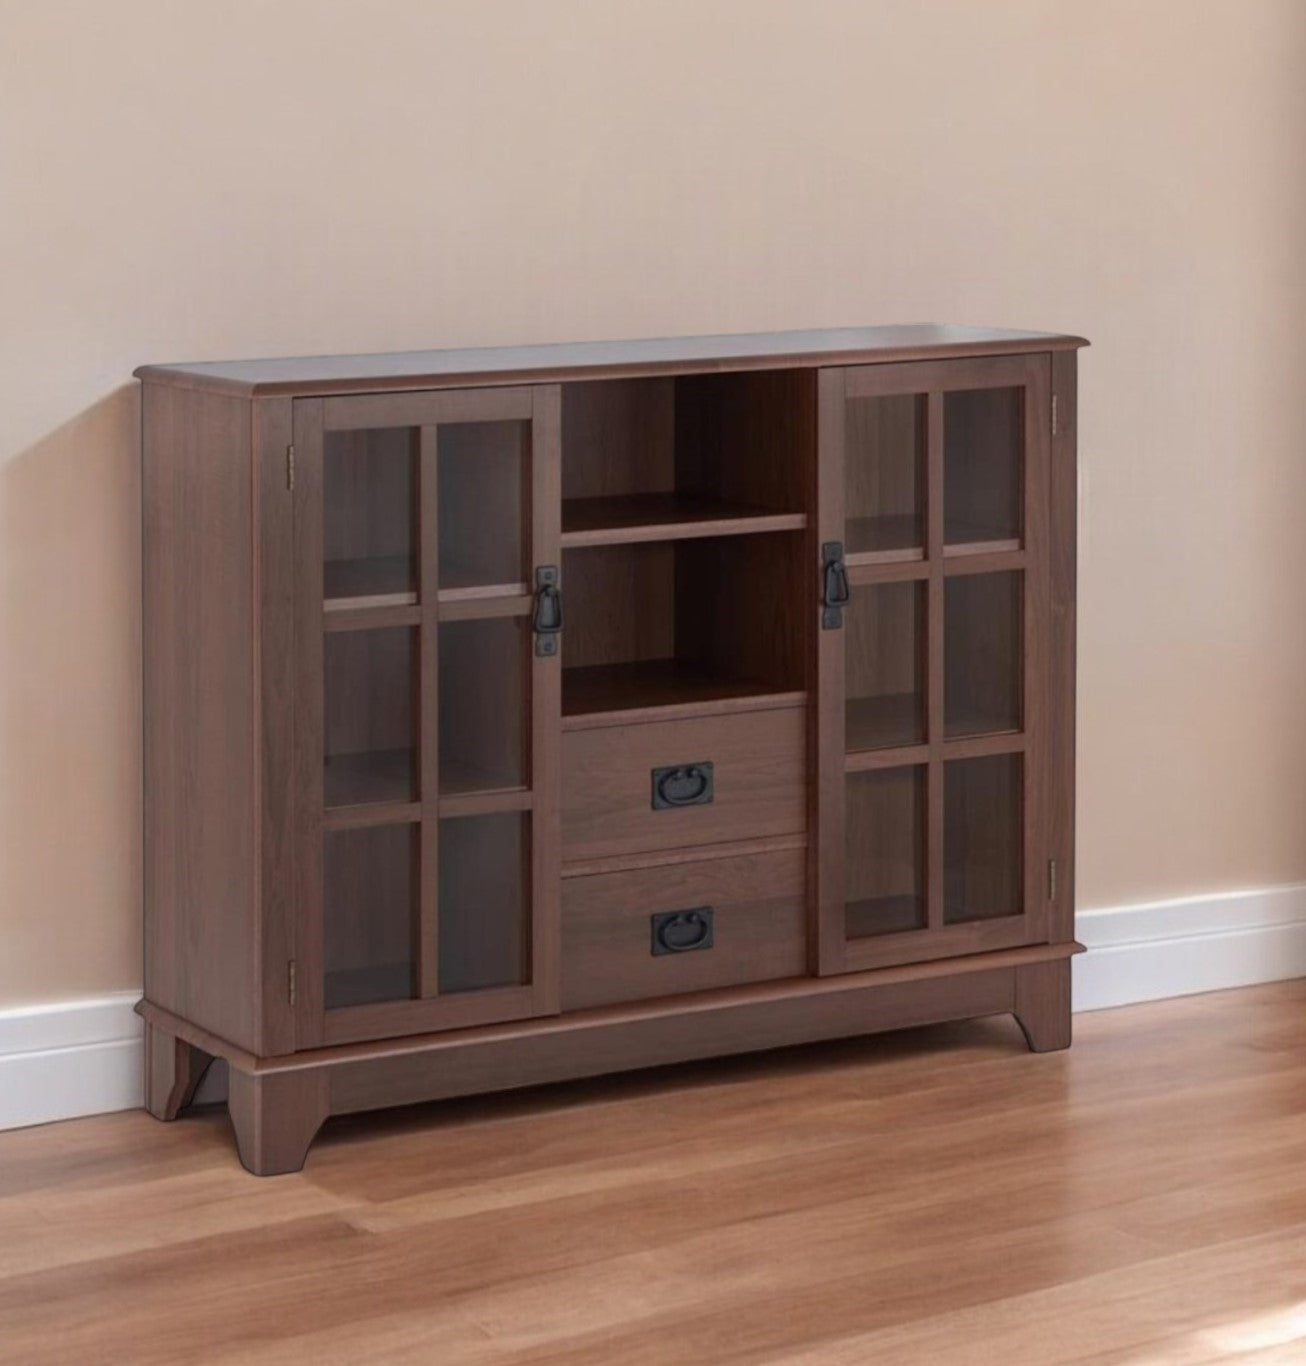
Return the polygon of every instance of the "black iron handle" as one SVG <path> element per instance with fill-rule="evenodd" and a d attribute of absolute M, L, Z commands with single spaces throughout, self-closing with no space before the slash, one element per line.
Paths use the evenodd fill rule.
<path fill-rule="evenodd" d="M 558 646 L 557 637 L 561 633 L 563 622 L 562 603 L 559 582 L 559 570 L 554 566 L 541 566 L 536 569 L 535 576 L 536 593 L 532 626 L 536 639 L 535 649 L 538 656 L 556 655 Z"/>
<path fill-rule="evenodd" d="M 822 548 L 823 570 L 823 609 L 822 623 L 823 629 L 836 629 L 842 625 L 842 609 L 850 602 L 850 590 L 844 558 L 844 547 L 842 542 L 824 543 Z"/>
<path fill-rule="evenodd" d="M 682 953 L 711 948 L 713 943 L 713 907 L 703 906 L 680 911 L 656 914 L 651 917 L 653 956 Z"/>
<path fill-rule="evenodd" d="M 712 762 L 703 762 L 652 769 L 652 808 L 656 810 L 711 804 L 714 794 L 714 771 Z"/>

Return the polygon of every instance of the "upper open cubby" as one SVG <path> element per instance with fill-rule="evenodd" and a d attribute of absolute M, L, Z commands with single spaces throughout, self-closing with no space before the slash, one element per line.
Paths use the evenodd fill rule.
<path fill-rule="evenodd" d="M 814 393 L 810 372 L 781 371 L 577 382 L 562 387 L 562 544 L 568 548 L 800 529 L 805 526 L 815 430 Z"/>

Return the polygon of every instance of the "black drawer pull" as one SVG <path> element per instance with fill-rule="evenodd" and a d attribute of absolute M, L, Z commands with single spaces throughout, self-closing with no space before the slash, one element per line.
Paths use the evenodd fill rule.
<path fill-rule="evenodd" d="M 655 914 L 651 917 L 652 935 L 652 956 L 658 956 L 707 949 L 713 947 L 713 907 L 704 906 L 678 911 Z"/>
<path fill-rule="evenodd" d="M 652 809 L 657 810 L 710 804 L 713 800 L 714 777 L 712 762 L 703 762 L 652 769 Z"/>

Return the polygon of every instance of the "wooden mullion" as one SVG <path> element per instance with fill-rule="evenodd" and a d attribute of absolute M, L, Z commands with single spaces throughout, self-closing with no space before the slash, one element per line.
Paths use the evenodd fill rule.
<path fill-rule="evenodd" d="M 809 806 L 809 828 L 813 833 L 813 856 L 809 861 L 809 906 L 814 919 L 809 931 L 809 961 L 813 971 L 825 976 L 847 970 L 847 948 L 845 919 L 846 725 L 845 715 L 846 671 L 844 630 L 817 629 L 816 705 L 809 712 L 809 742 L 817 764 Z M 846 371 L 832 367 L 818 373 L 818 460 L 814 549 L 811 569 L 814 587 L 809 609 L 820 626 L 822 582 L 821 545 L 845 539 Z"/>
<path fill-rule="evenodd" d="M 850 586 L 855 587 L 898 582 L 927 581 L 932 573 L 929 563 L 924 558 L 912 561 L 887 562 L 880 564 L 865 562 L 854 555 L 845 559 Z"/>
<path fill-rule="evenodd" d="M 324 828 L 328 831 L 370 828 L 374 826 L 418 823 L 422 818 L 422 806 L 420 802 L 373 802 L 340 807 L 328 808 L 324 815 Z"/>
<path fill-rule="evenodd" d="M 333 430 L 352 430 L 401 427 L 427 428 L 443 423 L 455 423 L 530 420 L 533 389 L 527 385 L 470 389 L 331 397 L 324 399 L 326 426 Z"/>
<path fill-rule="evenodd" d="M 429 424 L 418 429 L 417 442 L 418 463 L 419 603 L 421 611 L 419 681 L 420 805 L 419 907 L 415 933 L 415 960 L 417 964 L 417 995 L 426 999 L 438 995 L 439 953 L 438 861 L 439 857 L 439 713 L 438 512 L 438 428 Z"/>
<path fill-rule="evenodd" d="M 848 368 L 848 397 L 850 399 L 947 390 L 951 392 L 1016 386 L 1026 383 L 1030 356 L 1041 355 L 1041 348 L 1031 347 L 1026 354 L 989 357 L 961 357 L 944 361 L 922 361 Z"/>
<path fill-rule="evenodd" d="M 293 436 L 296 453 L 296 475 L 293 490 L 295 710 L 293 725 L 293 797 L 298 852 L 295 861 L 295 1045 L 298 1050 L 321 1044 L 325 1024 L 323 882 L 324 842 L 324 727 L 323 491 L 322 472 L 324 437 L 322 399 L 296 400 L 293 406 Z"/>
<path fill-rule="evenodd" d="M 398 605 L 327 610 L 324 616 L 323 629 L 327 633 L 390 628 L 420 626 L 422 622 L 422 608 L 418 605 Z"/>
<path fill-rule="evenodd" d="M 1028 550 L 1013 550 L 1004 552 L 958 556 L 946 555 L 942 571 L 943 575 L 948 578 L 1026 570 L 1031 565 Z"/>
<path fill-rule="evenodd" d="M 450 591 L 440 595 L 437 604 L 438 617 L 442 621 L 484 620 L 506 617 L 530 615 L 533 608 L 533 595 L 523 591 L 526 585 L 510 585 L 511 590 L 493 595 L 488 594 L 455 596 Z"/>
<path fill-rule="evenodd" d="M 926 886 L 927 930 L 936 933 L 944 927 L 944 734 L 945 730 L 944 647 L 945 622 L 944 617 L 944 470 L 943 393 L 936 389 L 928 393 L 926 403 L 926 487 L 927 491 L 926 552 L 929 569 L 926 644 L 927 705 L 926 738 L 929 756 L 926 790 Z"/>
<path fill-rule="evenodd" d="M 533 795 L 527 851 L 530 879 L 530 983 L 537 1013 L 557 1013 L 560 1007 L 561 977 L 561 836 L 560 805 L 562 648 L 550 656 L 535 655 L 533 633 L 523 632 L 530 687 L 530 787 Z M 547 564 L 561 569 L 561 387 L 553 383 L 533 388 L 530 431 L 529 527 L 530 543 L 525 561 L 533 580 L 533 568 Z M 564 628 L 566 617 L 566 586 L 563 582 Z"/>

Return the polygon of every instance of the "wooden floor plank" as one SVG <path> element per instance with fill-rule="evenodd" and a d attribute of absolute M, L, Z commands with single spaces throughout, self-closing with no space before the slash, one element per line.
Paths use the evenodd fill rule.
<path fill-rule="evenodd" d="M 0 1134 L 0 1363 L 118 1361 L 173 1366 L 205 1362 L 586 1363 L 1119 1363 L 1306 1360 L 1306 983 L 1297 982 L 1081 1016 L 1070 1053 L 1029 1056 L 1011 1020 L 957 1025 L 328 1123 L 302 1174 L 259 1182 L 237 1166 L 224 1113 L 208 1110 L 164 1126 L 137 1112 Z"/>

